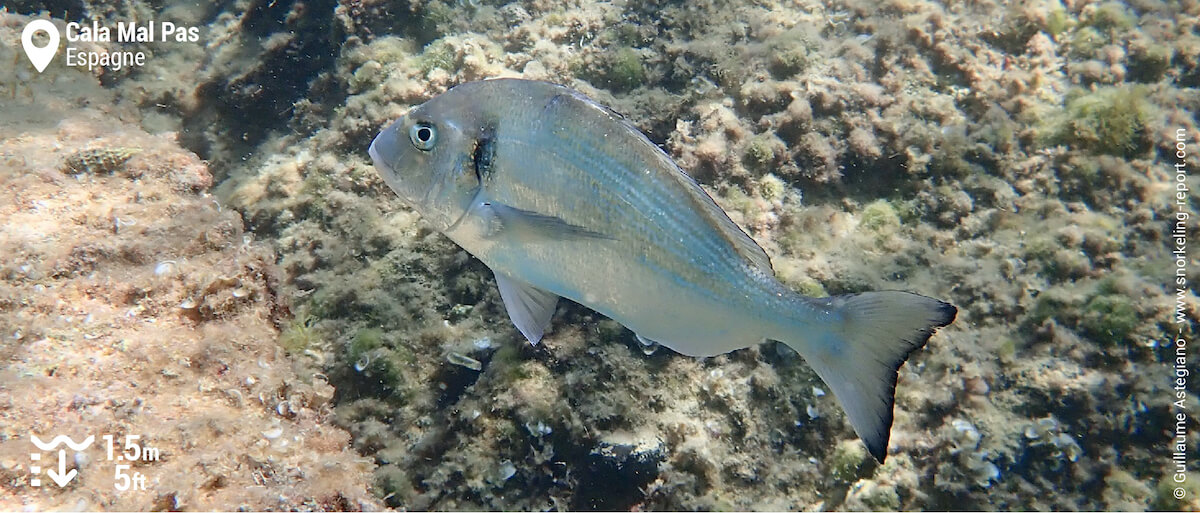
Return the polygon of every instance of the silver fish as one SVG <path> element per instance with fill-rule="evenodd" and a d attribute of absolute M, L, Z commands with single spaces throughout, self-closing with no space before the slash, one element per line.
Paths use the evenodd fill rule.
<path fill-rule="evenodd" d="M 712 356 L 774 339 L 794 348 L 832 389 L 870 453 L 881 462 L 887 453 L 898 367 L 938 329 L 954 320 L 957 308 L 939 300 L 896 290 L 816 298 L 799 295 L 775 279 L 768 256 L 658 147 L 616 113 L 568 88 L 538 81 L 499 79 L 462 84 L 416 107 L 379 133 L 368 151 L 384 181 L 429 224 L 485 263 L 494 273 L 511 321 L 531 343 L 538 344 L 549 325 L 559 297 L 568 298 L 622 323 L 645 343 L 656 342 L 688 356 Z"/>

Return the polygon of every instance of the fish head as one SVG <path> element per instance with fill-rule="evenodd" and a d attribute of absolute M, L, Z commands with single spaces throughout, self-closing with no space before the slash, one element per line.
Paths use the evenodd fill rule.
<path fill-rule="evenodd" d="M 445 101 L 454 98 L 442 95 L 414 108 L 380 132 L 370 145 L 369 152 L 377 171 L 393 191 L 410 207 L 417 211 L 429 225 L 439 231 L 447 231 L 465 215 L 480 191 L 481 182 L 474 159 L 481 132 L 478 114 L 471 111 L 467 102 Z"/>

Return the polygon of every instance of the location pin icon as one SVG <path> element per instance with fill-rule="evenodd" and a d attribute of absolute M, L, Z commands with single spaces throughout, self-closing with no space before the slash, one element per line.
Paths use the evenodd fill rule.
<path fill-rule="evenodd" d="M 29 59 L 39 73 L 43 72 L 57 52 L 60 39 L 60 35 L 55 25 L 48 20 L 40 19 L 28 23 L 22 31 L 22 45 Z M 33 35 L 39 31 L 45 31 L 49 37 L 49 45 L 39 48 L 33 44 Z"/>

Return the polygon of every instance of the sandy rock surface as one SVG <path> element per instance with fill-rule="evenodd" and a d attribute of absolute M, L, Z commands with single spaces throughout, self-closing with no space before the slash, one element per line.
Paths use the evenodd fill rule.
<path fill-rule="evenodd" d="M 137 111 L 103 104 L 112 98 L 89 75 L 63 70 L 52 88 L 20 91 L 0 99 L 0 219 L 0 454 L 0 509 L 208 510 L 212 509 L 293 510 L 371 509 L 379 506 L 369 491 L 371 463 L 348 448 L 349 434 L 329 423 L 333 387 L 314 369 L 292 364 L 278 344 L 277 322 L 288 313 L 288 299 L 280 297 L 273 252 L 243 230 L 242 218 L 207 193 L 213 181 L 207 164 L 177 144 L 171 134 L 152 136 L 139 129 Z M 46 442 L 58 435 L 94 442 L 83 451 L 66 450 L 65 469 L 78 473 L 61 489 L 45 473 L 57 469 L 57 453 L 35 448 L 31 434 Z M 119 490 L 122 474 L 143 477 L 140 489 Z M 125 448 L 130 436 L 141 449 Z"/>

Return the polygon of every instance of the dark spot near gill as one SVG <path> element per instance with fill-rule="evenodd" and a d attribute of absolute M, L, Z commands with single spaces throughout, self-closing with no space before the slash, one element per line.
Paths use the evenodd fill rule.
<path fill-rule="evenodd" d="M 476 176 L 481 183 L 490 176 L 495 150 L 495 131 L 493 126 L 486 126 L 481 130 L 479 138 L 476 142 L 473 154 L 473 158 Z"/>

